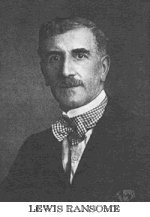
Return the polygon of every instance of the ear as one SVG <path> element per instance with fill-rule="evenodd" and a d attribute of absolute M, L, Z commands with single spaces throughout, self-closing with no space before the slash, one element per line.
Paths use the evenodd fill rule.
<path fill-rule="evenodd" d="M 102 57 L 101 60 L 102 67 L 101 76 L 101 81 L 105 81 L 106 79 L 106 77 L 108 73 L 110 66 L 110 57 L 107 55 L 106 55 Z"/>

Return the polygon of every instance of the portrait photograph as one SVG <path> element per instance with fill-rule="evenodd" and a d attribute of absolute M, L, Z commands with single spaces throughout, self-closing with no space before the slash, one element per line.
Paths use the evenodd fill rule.
<path fill-rule="evenodd" d="M 0 107 L 0 202 L 150 202 L 150 3 L 145 1 L 101 0 L 17 0 L 1 0 L 0 17 L 0 84 L 1 88 Z"/>

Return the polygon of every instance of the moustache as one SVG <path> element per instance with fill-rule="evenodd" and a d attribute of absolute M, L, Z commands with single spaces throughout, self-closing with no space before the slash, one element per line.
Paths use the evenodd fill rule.
<path fill-rule="evenodd" d="M 74 87 L 83 86 L 83 82 L 80 80 L 79 80 L 72 78 L 66 78 L 61 80 L 60 80 L 57 82 L 56 83 L 57 86 L 61 88 L 70 88 Z"/>

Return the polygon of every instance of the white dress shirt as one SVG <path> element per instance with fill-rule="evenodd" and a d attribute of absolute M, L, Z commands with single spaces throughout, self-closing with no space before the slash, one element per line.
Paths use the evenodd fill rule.
<path fill-rule="evenodd" d="M 72 183 L 73 178 L 76 171 L 81 158 L 87 144 L 90 138 L 93 131 L 93 129 L 91 129 L 87 131 L 85 139 L 76 146 L 71 146 L 71 168 L 70 183 Z M 103 101 L 106 96 L 106 94 L 104 90 L 101 91 L 101 92 L 94 100 L 87 104 L 79 108 L 73 109 L 67 112 L 68 113 L 63 112 L 64 117 L 65 116 L 67 116 L 70 118 L 83 114 L 91 110 L 96 107 Z M 70 145 L 67 138 L 65 138 L 62 142 L 62 162 L 64 170 L 66 171 L 67 161 L 68 163 L 68 159 L 69 153 L 68 155 Z"/>

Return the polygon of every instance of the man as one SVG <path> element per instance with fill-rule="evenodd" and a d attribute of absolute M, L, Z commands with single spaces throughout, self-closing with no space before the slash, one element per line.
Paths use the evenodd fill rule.
<path fill-rule="evenodd" d="M 146 130 L 143 134 L 142 126 L 143 120 L 119 107 L 104 91 L 104 82 L 108 73 L 110 64 L 110 60 L 106 50 L 107 43 L 107 39 L 104 33 L 91 21 L 81 18 L 72 18 L 62 19 L 58 18 L 42 25 L 39 34 L 39 45 L 38 52 L 40 59 L 41 70 L 45 79 L 46 85 L 49 86 L 62 111 L 62 117 L 49 129 L 28 138 L 21 148 L 8 176 L 1 185 L 1 193 L 3 201 L 107 201 L 149 201 L 150 197 L 149 186 L 149 160 L 145 161 L 145 155 L 148 150 L 148 134 Z"/>

